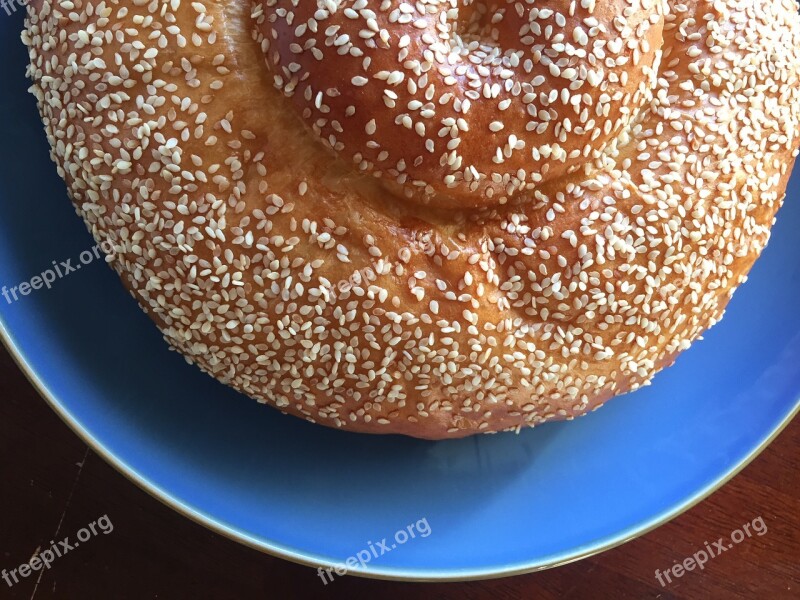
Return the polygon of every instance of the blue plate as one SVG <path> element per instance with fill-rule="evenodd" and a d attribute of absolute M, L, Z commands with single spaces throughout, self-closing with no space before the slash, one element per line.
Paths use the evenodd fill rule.
<path fill-rule="evenodd" d="M 368 437 L 325 429 L 265 408 L 210 379 L 172 353 L 109 268 L 95 260 L 51 285 L 9 303 L 0 295 L 0 326 L 6 344 L 55 410 L 100 454 L 141 486 L 186 515 L 230 537 L 270 553 L 308 564 L 340 563 L 373 545 L 386 537 L 390 551 L 350 570 L 353 574 L 398 579 L 468 579 L 518 573 L 563 563 L 613 546 L 665 522 L 716 489 L 755 456 L 799 410 L 800 391 L 800 177 L 794 177 L 771 244 L 746 285 L 737 293 L 725 319 L 648 389 L 615 400 L 600 411 L 572 423 L 547 425 L 523 432 L 434 443 L 396 437 Z M 0 19 L 1 134 L 0 143 L 0 286 L 13 287 L 65 259 L 74 263 L 94 244 L 66 198 L 65 189 L 48 157 L 48 147 L 23 75 L 27 56 L 18 38 L 22 15 Z M 419 523 L 415 537 L 402 544 L 394 532 Z"/>

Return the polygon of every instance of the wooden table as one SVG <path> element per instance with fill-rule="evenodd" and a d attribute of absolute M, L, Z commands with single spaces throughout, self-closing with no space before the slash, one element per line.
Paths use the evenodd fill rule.
<path fill-rule="evenodd" d="M 73 542 L 79 529 L 107 514 L 114 530 L 104 535 L 98 522 L 94 538 L 53 561 L 50 569 L 33 572 L 10 587 L 0 578 L 0 598 L 148 598 L 279 599 L 329 597 L 399 599 L 556 599 L 694 598 L 701 599 L 755 598 L 760 599 L 800 598 L 800 418 L 788 426 L 778 439 L 735 479 L 698 506 L 651 533 L 608 552 L 556 569 L 506 579 L 452 584 L 411 584 L 343 577 L 323 586 L 315 570 L 266 556 L 217 535 L 175 513 L 124 478 L 86 447 L 39 397 L 4 350 L 0 350 L 0 568 L 9 571 L 67 535 Z M 655 575 L 657 568 L 662 572 L 723 537 L 730 541 L 732 533 L 761 516 L 768 532 L 750 536 L 704 565 L 660 585 Z"/>

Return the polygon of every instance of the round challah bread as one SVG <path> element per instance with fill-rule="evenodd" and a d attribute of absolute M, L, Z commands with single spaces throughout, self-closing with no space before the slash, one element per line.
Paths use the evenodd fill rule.
<path fill-rule="evenodd" d="M 511 429 L 582 415 L 618 394 L 641 387 L 722 317 L 726 304 L 767 243 L 800 142 L 800 20 L 795 0 L 257 0 L 34 0 L 22 37 L 30 52 L 30 76 L 56 164 L 78 211 L 97 240 L 114 246 L 109 261 L 173 348 L 220 381 L 288 413 L 340 429 L 435 439 Z"/>

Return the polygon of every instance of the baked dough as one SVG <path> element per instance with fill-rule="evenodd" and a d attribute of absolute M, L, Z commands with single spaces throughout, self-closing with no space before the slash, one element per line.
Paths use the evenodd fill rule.
<path fill-rule="evenodd" d="M 583 415 L 612 397 L 645 385 L 721 317 L 731 296 L 765 246 L 796 156 L 800 129 L 800 20 L 794 0 L 492 0 L 263 0 L 258 2 L 195 0 L 39 0 L 31 2 L 23 38 L 30 51 L 30 78 L 57 167 L 93 236 L 115 248 L 109 262 L 173 348 L 218 380 L 285 412 L 340 429 L 438 439 L 505 430 Z"/>

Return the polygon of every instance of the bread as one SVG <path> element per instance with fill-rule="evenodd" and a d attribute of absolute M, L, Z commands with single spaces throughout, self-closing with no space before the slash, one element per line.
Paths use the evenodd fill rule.
<path fill-rule="evenodd" d="M 56 164 L 76 207 L 97 240 L 114 246 L 109 262 L 173 348 L 213 377 L 284 412 L 339 429 L 440 439 L 519 428 L 582 415 L 616 395 L 642 387 L 715 323 L 767 243 L 800 143 L 800 20 L 794 0 L 558 0 L 274 0 L 221 2 L 176 0 L 38 0 L 30 4 L 23 39 L 30 51 L 29 74 Z"/>

